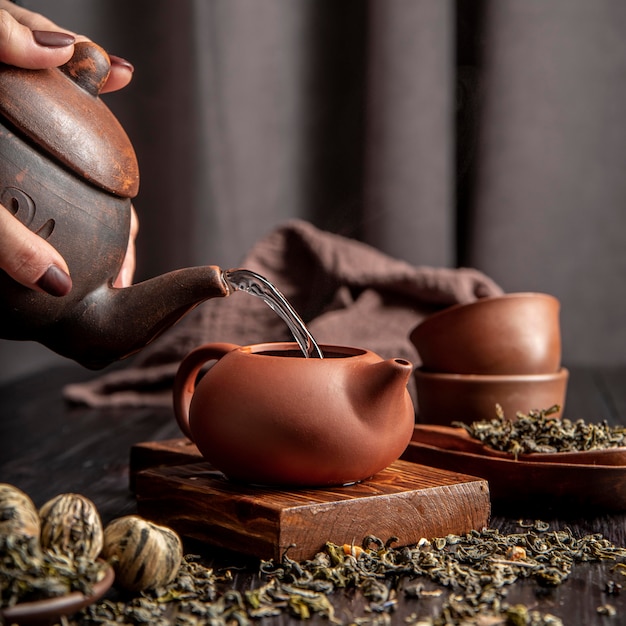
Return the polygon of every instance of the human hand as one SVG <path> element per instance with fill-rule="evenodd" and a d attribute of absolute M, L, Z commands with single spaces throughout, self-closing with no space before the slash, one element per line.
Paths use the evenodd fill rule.
<path fill-rule="evenodd" d="M 7 274 L 20 283 L 37 291 L 42 291 L 55 296 L 67 295 L 71 289 L 72 283 L 66 262 L 56 249 L 46 241 L 24 226 L 5 208 L 0 204 L 0 266 Z M 134 207 L 131 207 L 131 220 L 129 238 L 125 258 L 113 286 L 120 288 L 132 285 L 136 262 L 135 243 L 139 228 L 138 219 Z"/>
<path fill-rule="evenodd" d="M 87 41 L 86 37 L 62 29 L 45 17 L 18 6 L 7 0 L 0 0 L 0 62 L 29 69 L 43 69 L 63 65 L 73 56 L 74 42 Z M 56 249 L 17 220 L 10 211 L 0 204 L 0 268 L 18 282 L 29 288 L 59 296 L 68 294 L 72 286 L 69 269 L 65 261 Z M 109 55 L 111 62 L 111 72 L 101 93 L 119 90 L 132 80 L 133 66 L 119 57 Z M 131 284 L 135 266 L 135 239 L 138 228 L 137 217 L 133 208 L 127 254 L 115 283 L 116 287 Z"/>
<path fill-rule="evenodd" d="M 74 42 L 87 41 L 87 37 L 60 28 L 55 23 L 43 16 L 18 6 L 7 0 L 0 0 L 0 62 L 29 69 L 42 69 L 59 66 L 65 63 L 73 56 Z M 109 55 L 111 63 L 111 72 L 102 90 L 103 93 L 119 90 L 127 85 L 132 79 L 133 65 L 119 56 Z"/>

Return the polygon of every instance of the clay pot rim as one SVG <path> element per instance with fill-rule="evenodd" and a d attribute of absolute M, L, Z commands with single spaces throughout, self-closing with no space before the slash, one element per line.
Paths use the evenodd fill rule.
<path fill-rule="evenodd" d="M 278 341 L 238 346 L 234 351 L 238 351 L 243 354 L 266 358 L 278 355 L 261 354 L 264 352 L 275 351 L 283 352 L 296 351 L 301 352 L 300 345 L 296 342 L 284 342 Z M 368 349 L 351 346 L 329 344 L 319 344 L 320 349 L 324 352 L 333 353 L 334 358 L 362 356 L 369 353 L 374 354 Z M 311 361 L 318 361 L 321 359 L 312 358 Z"/>
<path fill-rule="evenodd" d="M 428 371 L 421 367 L 417 367 L 414 372 L 415 376 L 425 381 L 450 381 L 480 384 L 489 383 L 528 383 L 547 382 L 560 380 L 569 376 L 569 370 L 563 366 L 556 372 L 536 374 L 505 374 L 501 375 L 493 374 L 462 374 L 444 373 Z"/>
<path fill-rule="evenodd" d="M 418 329 L 422 329 L 431 323 L 446 316 L 456 314 L 459 310 L 464 310 L 492 305 L 495 302 L 500 302 L 504 300 L 539 299 L 549 300 L 555 303 L 558 308 L 560 308 L 560 300 L 554 295 L 542 292 L 512 292 L 494 296 L 483 297 L 471 302 L 454 304 L 433 313 L 429 315 L 412 330 L 411 337 Z"/>

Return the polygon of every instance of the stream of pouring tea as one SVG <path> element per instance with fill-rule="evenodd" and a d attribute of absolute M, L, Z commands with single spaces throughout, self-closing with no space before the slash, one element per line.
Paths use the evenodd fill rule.
<path fill-rule="evenodd" d="M 232 269 L 224 272 L 224 281 L 233 289 L 245 292 L 260 298 L 285 321 L 302 351 L 305 357 L 323 358 L 323 353 L 301 318 L 281 292 L 268 280 L 262 276 L 250 270 L 242 269 Z"/>

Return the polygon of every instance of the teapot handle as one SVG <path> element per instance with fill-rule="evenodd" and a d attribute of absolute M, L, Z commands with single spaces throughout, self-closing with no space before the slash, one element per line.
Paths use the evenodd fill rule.
<path fill-rule="evenodd" d="M 196 387 L 197 377 L 202 367 L 209 361 L 218 360 L 229 352 L 240 347 L 236 344 L 226 343 L 210 343 L 198 347 L 185 356 L 178 369 L 174 380 L 173 391 L 174 411 L 177 422 L 184 435 L 193 441 L 193 437 L 189 423 L 189 411 L 192 397 Z"/>

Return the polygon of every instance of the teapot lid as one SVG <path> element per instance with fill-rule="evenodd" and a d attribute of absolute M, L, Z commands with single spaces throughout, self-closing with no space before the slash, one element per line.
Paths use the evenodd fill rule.
<path fill-rule="evenodd" d="M 139 169 L 135 153 L 129 138 L 116 118 L 98 95 L 110 73 L 110 60 L 105 51 L 91 42 L 78 42 L 71 60 L 61 67 L 42 70 L 30 70 L 0 64 L 0 114 L 38 146 L 83 178 L 111 193 L 124 197 L 136 197 L 139 187 Z"/>

